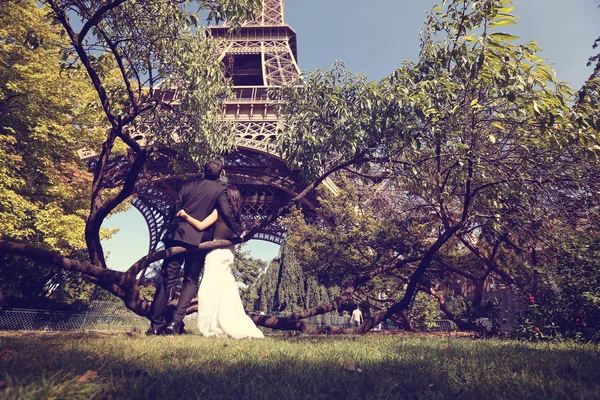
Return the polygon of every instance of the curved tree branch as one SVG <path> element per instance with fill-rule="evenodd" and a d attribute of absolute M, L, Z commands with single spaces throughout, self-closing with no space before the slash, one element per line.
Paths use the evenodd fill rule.
<path fill-rule="evenodd" d="M 123 201 L 132 194 L 138 177 L 147 159 L 148 151 L 144 149 L 138 153 L 130 169 L 123 186 L 119 193 L 106 201 L 102 204 L 99 204 L 99 191 L 97 192 L 95 206 L 91 211 L 85 227 L 85 237 L 91 262 L 106 267 L 106 264 L 100 238 L 100 229 L 105 217 Z"/>
<path fill-rule="evenodd" d="M 94 14 L 84 25 L 77 36 L 77 45 L 81 46 L 90 29 L 98 24 L 107 12 L 118 7 L 122 4 L 128 0 L 116 0 L 99 8 Z"/>

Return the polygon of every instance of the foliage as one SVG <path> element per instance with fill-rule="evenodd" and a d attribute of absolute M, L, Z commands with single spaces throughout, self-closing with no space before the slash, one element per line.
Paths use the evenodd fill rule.
<path fill-rule="evenodd" d="M 552 255 L 553 229 L 578 226 L 599 203 L 600 184 L 597 158 L 600 147 L 591 100 L 575 109 L 571 105 L 575 94 L 540 57 L 538 43 L 515 44 L 516 37 L 501 30 L 516 22 L 510 0 L 484 1 L 447 1 L 429 11 L 422 34 L 419 60 L 406 63 L 382 82 L 368 83 L 336 64 L 331 72 L 318 70 L 308 75 L 306 86 L 282 88 L 279 110 L 288 124 L 280 143 L 292 166 L 302 166 L 309 176 L 356 176 L 352 183 L 366 193 L 382 192 L 378 201 L 356 206 L 359 212 L 345 206 L 327 216 L 333 224 L 293 231 L 291 241 L 313 259 L 325 262 L 323 266 L 314 266 L 309 259 L 303 261 L 308 269 L 328 271 L 332 279 L 349 283 L 363 273 L 370 279 L 384 271 L 407 285 L 402 298 L 383 309 L 379 318 L 387 318 L 409 308 L 418 290 L 428 291 L 459 276 L 473 282 L 476 290 L 472 308 L 479 306 L 485 280 L 492 275 L 508 284 L 519 283 L 527 273 L 524 260 L 537 264 L 536 257 Z M 383 236 L 396 237 L 377 250 L 374 245 L 379 239 L 361 219 L 361 211 L 373 227 L 386 225 Z M 364 214 L 364 205 L 379 209 L 378 214 Z M 404 268 L 403 259 L 416 259 L 412 268 Z"/>
<path fill-rule="evenodd" d="M 60 171 L 65 179 L 42 175 L 40 185 L 48 181 L 54 197 L 63 192 L 74 196 L 79 203 L 70 205 L 69 212 L 61 216 L 61 205 L 52 198 L 42 199 L 43 209 L 31 211 L 31 205 L 8 197 L 0 200 L 10 205 L 9 212 L 0 216 L 1 224 L 7 224 L 14 235 L 0 239 L 1 248 L 9 254 L 32 256 L 38 261 L 82 273 L 96 284 L 124 300 L 128 307 L 143 316 L 149 312 L 150 304 L 139 292 L 136 276 L 145 266 L 142 261 L 126 273 L 107 270 L 101 241 L 103 220 L 121 207 L 132 194 L 147 163 L 160 162 L 175 168 L 183 162 L 200 162 L 213 155 L 233 148 L 233 126 L 220 118 L 222 100 L 230 94 L 219 62 L 214 56 L 217 45 L 198 24 L 198 14 L 193 7 L 208 10 L 210 20 L 229 20 L 234 28 L 244 19 L 250 19 L 262 3 L 255 0 L 180 1 L 160 0 L 116 0 L 101 2 L 82 0 L 44 0 L 40 10 L 34 2 L 9 1 L 2 9 L 2 17 L 6 20 L 13 17 L 4 10 L 16 10 L 26 4 L 33 19 L 22 13 L 16 16 L 18 32 L 14 34 L 1 30 L 2 50 L 9 52 L 25 45 L 40 54 L 40 60 L 52 56 L 56 67 L 40 77 L 20 68 L 7 70 L 8 92 L 0 99 L 4 102 L 24 99 L 34 105 L 32 118 L 43 118 L 51 113 L 63 113 L 62 129 L 43 120 L 32 122 L 29 126 L 33 133 L 30 140 L 16 140 L 13 136 L 2 137 L 3 145 L 20 149 L 38 163 L 32 170 L 35 174 L 43 166 Z M 31 231 L 18 229 L 15 222 L 25 219 L 31 213 L 40 218 L 35 228 L 41 232 L 45 245 L 55 251 L 68 243 L 87 250 L 89 263 L 40 249 L 40 244 L 30 239 Z M 79 162 L 73 150 L 83 148 L 96 154 L 93 163 L 94 174 L 78 173 Z M 13 190 L 24 185 L 19 175 L 12 176 L 3 168 L 2 184 Z M 1 153 L 3 164 L 15 169 L 21 168 L 20 154 Z M 8 56 L 33 58 L 31 51 L 19 50 L 2 57 L 3 68 L 16 64 Z M 53 158 L 38 153 L 47 148 L 52 149 L 55 145 L 70 146 L 70 152 L 60 152 Z M 23 70 L 30 87 L 18 87 L 10 81 Z M 97 131 L 94 121 L 83 116 L 99 116 L 108 129 Z M 88 100 L 85 95 L 90 83 L 96 93 Z M 45 113 L 46 97 L 50 106 L 63 108 Z M 50 43 L 46 32 L 61 36 Z M 67 85 L 61 84 L 59 78 L 71 79 Z M 148 262 L 165 258 L 164 252 Z M 13 123 L 28 120 L 13 116 Z M 15 127 L 9 126 L 8 134 L 14 136 Z M 28 245 L 17 243 L 15 239 L 28 241 Z M 83 227 L 84 241 L 79 235 Z"/>
<path fill-rule="evenodd" d="M 59 65 L 61 61 L 59 29 L 44 20 L 45 12 L 33 1 L 7 2 L 0 11 L 0 129 L 2 144 L 0 148 L 0 230 L 2 237 L 28 241 L 65 254 L 84 248 L 83 232 L 88 204 L 91 176 L 76 154 L 79 145 L 90 146 L 101 138 L 102 122 L 101 115 L 91 111 L 97 103 L 93 89 L 82 71 L 60 71 Z"/>
<path fill-rule="evenodd" d="M 7 254 L 0 255 L 0 256 L 0 261 L 2 274 L 0 276 L 0 290 L 5 301 L 9 304 L 14 303 L 14 299 L 21 299 L 27 305 L 31 306 L 38 305 L 41 299 L 47 296 L 58 286 L 63 282 L 62 270 L 43 264 L 39 264 L 34 261 L 19 257 L 15 257 Z"/>
<path fill-rule="evenodd" d="M 328 285 L 344 285 L 344 291 L 323 309 L 314 309 L 301 315 L 329 310 L 357 296 L 381 307 L 358 331 L 363 333 L 387 318 L 405 316 L 419 291 L 435 296 L 443 308 L 445 299 L 439 286 L 459 276 L 473 281 L 476 291 L 471 307 L 476 307 L 485 281 L 490 275 L 509 283 L 519 283 L 538 266 L 539 256 L 550 257 L 554 253 L 552 227 L 577 229 L 598 203 L 599 188 L 597 155 L 600 149 L 594 96 L 582 96 L 576 105 L 573 91 L 558 79 L 540 56 L 537 42 L 515 44 L 515 37 L 499 30 L 515 23 L 510 0 L 447 0 L 427 13 L 418 60 L 404 64 L 385 80 L 370 83 L 337 64 L 332 71 L 317 71 L 307 76 L 307 84 L 284 87 L 279 92 L 278 112 L 286 122 L 278 145 L 292 169 L 300 169 L 313 188 L 329 176 L 339 182 L 346 176 L 359 191 L 326 198 L 325 221 L 313 231 L 293 217 L 296 252 L 302 266 L 285 253 L 279 268 L 268 268 L 261 287 L 272 296 L 274 310 L 306 304 L 301 284 L 303 268 Z M 124 273 L 107 270 L 100 240 L 101 222 L 133 193 L 148 164 L 179 166 L 182 160 L 200 162 L 207 156 L 232 149 L 232 127 L 220 119 L 220 101 L 229 93 L 218 61 L 211 56 L 217 44 L 197 28 L 197 15 L 190 11 L 190 2 L 159 0 L 92 2 L 84 0 L 45 0 L 51 18 L 62 26 L 70 42 L 63 70 L 82 68 L 90 78 L 110 126 L 96 160 L 85 238 L 90 264 L 59 258 L 61 266 L 85 273 L 140 315 L 147 315 L 151 305 L 140 293 L 134 277 L 149 263 L 183 251 L 175 248 L 148 256 Z M 256 11 L 256 1 L 200 1 L 198 5 L 210 9 L 210 17 L 235 21 Z M 34 253 L 43 260 L 57 260 L 55 255 L 0 240 L 0 245 L 18 254 Z M 288 319 L 282 325 L 301 330 L 302 323 Z M 75 29 L 70 17 L 81 19 L 81 29 Z M 387 299 L 376 296 L 391 284 Z M 117 154 L 117 143 L 128 150 Z M 319 242 L 301 241 L 302 235 Z M 596 90 L 596 81 L 590 80 L 589 87 Z M 164 91 L 177 94 L 172 100 Z"/>
<path fill-rule="evenodd" d="M 247 308 L 259 311 L 290 312 L 308 308 L 329 302 L 336 292 L 335 288 L 329 288 L 321 284 L 312 276 L 304 273 L 300 265 L 296 259 L 296 255 L 285 242 L 281 247 L 278 258 L 272 261 L 266 270 L 251 288 L 256 297 L 253 304 L 249 304 Z"/>
<path fill-rule="evenodd" d="M 463 316 L 467 315 L 467 304 L 465 300 L 462 296 L 448 296 L 447 300 L 447 304 L 450 311 L 455 315 L 459 316 Z"/>
<path fill-rule="evenodd" d="M 547 260 L 543 272 L 536 275 L 525 289 L 530 297 L 530 302 L 518 318 L 518 326 L 514 333 L 518 338 L 535 339 L 561 339 L 568 338 L 589 341 L 600 341 L 600 266 L 598 262 L 600 255 L 599 225 L 597 218 L 585 232 L 575 232 L 570 241 L 566 242 L 553 260 Z"/>
<path fill-rule="evenodd" d="M 222 74 L 220 61 L 215 58 L 217 44 L 199 23 L 199 10 L 208 10 L 208 18 L 217 22 L 227 19 L 234 27 L 243 19 L 251 18 L 258 6 L 257 0 L 233 1 L 229 0 L 209 1 L 111 1 L 103 6 L 83 0 L 72 1 L 70 4 L 48 0 L 48 4 L 52 11 L 50 15 L 63 25 L 72 42 L 66 52 L 75 53 L 79 58 L 78 63 L 69 63 L 65 67 L 86 68 L 102 102 L 103 109 L 111 123 L 118 126 L 118 138 L 125 142 L 130 151 L 139 152 L 139 148 L 131 137 L 143 134 L 142 144 L 168 148 L 178 154 L 171 162 L 191 161 L 199 164 L 215 154 L 231 149 L 233 145 L 232 124 L 220 119 L 220 102 L 230 94 Z M 86 26 L 79 33 L 68 31 L 74 27 L 64 16 L 67 11 L 73 11 Z M 175 98 L 163 97 L 166 91 L 173 91 Z"/>
<path fill-rule="evenodd" d="M 578 126 L 583 129 L 587 129 L 596 132 L 600 131 L 600 119 L 596 112 L 600 98 L 600 51 L 597 54 L 593 55 L 588 59 L 587 66 L 591 66 L 594 68 L 589 77 L 578 92 L 578 97 L 575 109 Z M 592 48 L 596 50 L 600 42 L 600 35 L 593 43 Z"/>
<path fill-rule="evenodd" d="M 412 327 L 417 330 L 427 331 L 438 327 L 436 320 L 440 319 L 440 311 L 438 302 L 434 298 L 423 293 L 418 293 L 415 297 L 414 301 L 410 309 L 409 317 Z"/>
<path fill-rule="evenodd" d="M 305 272 L 316 276 L 320 283 L 327 285 L 347 285 L 359 276 L 369 272 L 377 265 L 395 263 L 399 254 L 410 255 L 413 249 L 408 240 L 406 232 L 410 223 L 409 219 L 398 219 L 386 209 L 378 208 L 378 187 L 367 190 L 357 189 L 357 183 L 342 177 L 336 181 L 339 191 L 336 195 L 324 190 L 319 198 L 319 214 L 323 217 L 323 222 L 315 224 L 308 223 L 299 211 L 292 212 L 286 222 L 289 237 L 287 241 Z"/>
<path fill-rule="evenodd" d="M 140 288 L 140 295 L 144 296 L 145 298 L 149 300 L 153 299 L 156 289 L 156 287 L 152 285 L 148 285 Z"/>
<path fill-rule="evenodd" d="M 234 274 L 236 281 L 242 284 L 240 288 L 240 296 L 246 310 L 254 310 L 254 305 L 257 298 L 255 285 L 259 278 L 268 269 L 268 264 L 262 260 L 251 257 L 249 251 L 244 251 L 238 246 L 236 249 L 233 268 Z"/>
<path fill-rule="evenodd" d="M 0 281 L 0 288 L 4 304 L 14 307 L 36 307 L 56 309 L 65 309 L 81 307 L 93 300 L 104 300 L 109 299 L 114 301 L 115 297 L 92 283 L 81 273 L 61 269 L 55 265 L 42 263 L 23 257 L 16 257 L 9 254 L 5 254 L 0 257 L 1 270 Z M 84 258 L 83 253 L 79 257 Z"/>
<path fill-rule="evenodd" d="M 270 311 L 273 306 L 275 291 L 277 284 L 278 271 L 280 267 L 279 259 L 274 259 L 269 264 L 264 274 L 262 274 L 257 282 L 249 288 L 247 295 L 244 297 L 245 305 L 245 309 L 252 310 L 263 312 Z"/>
<path fill-rule="evenodd" d="M 242 248 L 236 247 L 233 269 L 236 280 L 246 286 L 252 285 L 256 282 L 260 275 L 264 273 L 267 268 L 267 263 L 260 259 L 255 259 L 250 255 L 250 251 L 242 251 Z"/>
<path fill-rule="evenodd" d="M 97 98 L 86 74 L 78 70 L 60 70 L 60 64 L 65 60 L 60 49 L 67 43 L 61 38 L 59 28 L 50 24 L 44 17 L 46 12 L 33 1 L 4 3 L 0 12 L 0 238 L 23 241 L 79 259 L 84 259 L 84 233 L 92 176 L 77 155 L 78 146 L 93 147 L 101 142 L 105 124 L 99 111 Z M 78 274 L 62 271 L 55 265 L 0 252 L 0 289 L 5 297 L 21 298 L 29 305 L 37 304 L 42 298 L 52 295 L 74 301 L 79 295 L 70 296 L 68 287 L 78 282 L 85 287 Z M 102 237 L 108 237 L 113 231 L 102 230 Z"/>

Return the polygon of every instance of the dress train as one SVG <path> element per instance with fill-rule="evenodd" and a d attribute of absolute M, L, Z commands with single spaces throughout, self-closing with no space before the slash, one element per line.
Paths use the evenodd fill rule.
<path fill-rule="evenodd" d="M 228 336 L 235 338 L 264 338 L 263 334 L 245 312 L 239 293 L 239 289 L 232 272 L 231 267 L 233 263 L 234 255 L 233 251 L 234 245 L 226 248 L 216 249 L 209 252 L 206 257 L 203 276 L 198 293 L 198 327 L 202 335 L 211 337 Z"/>

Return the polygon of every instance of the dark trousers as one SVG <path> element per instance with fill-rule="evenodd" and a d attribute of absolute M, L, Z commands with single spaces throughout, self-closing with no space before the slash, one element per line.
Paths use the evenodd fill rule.
<path fill-rule="evenodd" d="M 206 252 L 195 252 L 197 253 L 179 255 L 163 260 L 161 271 L 161 277 L 158 281 L 153 303 L 153 309 L 151 323 L 152 329 L 163 329 L 169 321 L 167 321 L 169 313 L 168 302 L 172 296 L 182 263 L 184 266 L 184 273 L 183 284 L 176 310 L 173 314 L 171 321 L 181 322 L 185 316 L 186 311 L 192 299 L 197 295 L 199 284 L 199 279 L 206 255 Z M 165 248 L 177 246 L 184 247 L 190 249 L 196 247 L 185 243 L 177 241 L 165 241 Z"/>

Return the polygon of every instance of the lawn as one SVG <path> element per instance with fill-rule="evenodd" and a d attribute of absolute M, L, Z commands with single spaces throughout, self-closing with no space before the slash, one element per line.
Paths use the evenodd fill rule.
<path fill-rule="evenodd" d="M 478 340 L 456 337 L 422 337 L 395 335 L 377 335 L 334 337 L 272 336 L 262 340 L 238 340 L 205 338 L 194 335 L 175 337 L 147 337 L 137 334 L 53 333 L 0 332 L 0 397 L 10 399 L 313 399 L 445 399 L 450 398 L 473 399 L 600 399 L 600 350 L 597 345 L 581 345 L 570 342 L 537 344 L 496 340 Z"/>

